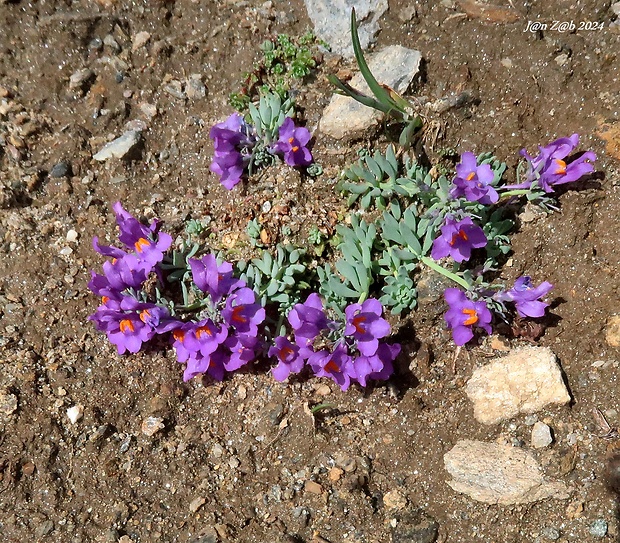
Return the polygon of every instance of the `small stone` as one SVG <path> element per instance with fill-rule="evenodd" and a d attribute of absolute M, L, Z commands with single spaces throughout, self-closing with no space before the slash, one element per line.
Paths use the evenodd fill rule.
<path fill-rule="evenodd" d="M 224 450 L 222 446 L 220 444 L 216 443 L 212 446 L 211 454 L 216 458 L 220 458 L 223 454 Z"/>
<path fill-rule="evenodd" d="M 74 90 L 82 87 L 86 83 L 94 77 L 94 73 L 90 68 L 86 68 L 77 71 L 73 73 L 70 77 L 69 82 L 69 89 Z"/>
<path fill-rule="evenodd" d="M 439 526 L 436 520 L 420 509 L 410 509 L 396 515 L 394 519 L 395 523 L 390 524 L 392 535 L 392 543 L 434 543 L 437 539 L 439 535 Z"/>
<path fill-rule="evenodd" d="M 246 399 L 247 395 L 247 388 L 244 386 L 242 385 L 238 387 L 237 393 L 237 397 L 242 400 Z"/>
<path fill-rule="evenodd" d="M 549 426 L 542 422 L 538 421 L 533 425 L 531 437 L 531 444 L 533 448 L 541 448 L 549 446 L 553 441 L 551 430 Z"/>
<path fill-rule="evenodd" d="M 97 153 L 92 157 L 98 161 L 105 161 L 111 158 L 122 158 L 130 152 L 133 147 L 137 144 L 140 138 L 140 132 L 132 130 L 126 132 L 121 136 L 112 141 L 107 144 Z"/>
<path fill-rule="evenodd" d="M 331 389 L 328 385 L 324 384 L 325 385 L 320 385 L 316 390 L 317 395 L 322 396 L 326 396 L 330 394 L 331 394 Z"/>
<path fill-rule="evenodd" d="M 151 437 L 166 426 L 163 424 L 163 418 L 159 417 L 148 417 L 142 422 L 141 429 L 142 433 L 149 437 Z"/>
<path fill-rule="evenodd" d="M 604 538 L 607 534 L 608 528 L 608 524 L 606 520 L 602 519 L 597 519 L 592 522 L 588 528 L 589 533 L 594 537 L 600 538 Z"/>
<path fill-rule="evenodd" d="M 620 2 L 617 2 L 611 5 L 611 10 L 616 16 L 620 17 Z"/>
<path fill-rule="evenodd" d="M 192 513 L 196 513 L 206 502 L 206 499 L 203 497 L 197 497 L 190 503 L 189 508 Z"/>
<path fill-rule="evenodd" d="M 83 417 L 84 408 L 83 405 L 79 404 L 67 409 L 66 414 L 71 423 L 74 424 Z"/>
<path fill-rule="evenodd" d="M 11 393 L 4 391 L 0 391 L 0 412 L 5 415 L 10 415 L 16 411 L 18 407 L 18 401 L 17 396 Z"/>
<path fill-rule="evenodd" d="M 558 529 L 551 527 L 545 527 L 540 530 L 540 535 L 544 538 L 551 541 L 555 541 L 559 539 L 560 537 L 560 533 Z"/>
<path fill-rule="evenodd" d="M 22 473 L 27 476 L 31 476 L 34 474 L 36 466 L 35 465 L 32 461 L 28 461 L 22 465 Z"/>
<path fill-rule="evenodd" d="M 339 481 L 342 476 L 345 472 L 341 469 L 336 467 L 334 467 L 330 469 L 329 474 L 328 476 L 330 481 L 335 482 Z"/>
<path fill-rule="evenodd" d="M 496 335 L 492 335 L 489 340 L 490 344 L 490 347 L 494 350 L 505 352 L 509 352 L 511 348 L 509 343 L 507 339 Z"/>
<path fill-rule="evenodd" d="M 314 481 L 308 480 L 304 482 L 304 489 L 305 491 L 310 493 L 319 495 L 322 494 L 323 490 L 322 486 Z"/>
<path fill-rule="evenodd" d="M 69 242 L 75 242 L 77 241 L 79 236 L 78 232 L 73 229 L 72 229 L 67 232 L 66 237 L 66 241 Z"/>
<path fill-rule="evenodd" d="M 402 493 L 397 490 L 392 491 L 388 492 L 383 496 L 383 501 L 385 506 L 389 509 L 400 510 L 404 509 L 407 505 L 407 499 Z"/>
<path fill-rule="evenodd" d="M 71 168 L 70 164 L 64 161 L 61 161 L 53 166 L 50 172 L 50 177 L 55 178 L 59 178 L 67 176 L 71 174 Z"/>
<path fill-rule="evenodd" d="M 513 61 L 509 58 L 503 58 L 500 62 L 502 66 L 508 69 L 512 68 L 513 66 Z"/>
<path fill-rule="evenodd" d="M 613 347 L 620 347 L 620 315 L 614 315 L 609 317 L 607 321 L 605 335 L 606 333 L 606 340 L 609 345 Z"/>
<path fill-rule="evenodd" d="M 524 419 L 524 424 L 527 426 L 533 426 L 538 420 L 538 415 L 534 414 L 530 415 L 527 415 Z"/>
<path fill-rule="evenodd" d="M 474 404 L 474 415 L 477 420 L 485 424 L 495 424 L 521 413 L 533 414 L 549 404 L 567 404 L 571 399 L 563 380 L 561 371 L 554 354 L 549 348 L 532 346 L 516 349 L 504 357 L 496 359 L 487 365 L 476 369 L 466 386 L 467 395 Z"/>
<path fill-rule="evenodd" d="M 567 64 L 570 58 L 568 54 L 564 53 L 563 53 L 559 55 L 554 59 L 559 66 L 563 66 Z"/>
<path fill-rule="evenodd" d="M 240 463 L 239 459 L 235 457 L 231 457 L 228 462 L 228 464 L 231 469 L 236 469 L 238 466 L 239 468 Z"/>
<path fill-rule="evenodd" d="M 147 119 L 151 120 L 156 117 L 156 116 L 158 112 L 157 107 L 153 104 L 143 102 L 139 104 L 139 107 L 142 112 L 147 118 Z"/>
<path fill-rule="evenodd" d="M 185 91 L 187 97 L 193 100 L 205 98 L 207 93 L 206 87 L 202 81 L 200 74 L 192 74 L 187 81 Z"/>
<path fill-rule="evenodd" d="M 35 530 L 35 536 L 38 538 L 42 538 L 46 536 L 51 533 L 54 529 L 54 522 L 50 520 L 45 520 L 39 524 Z"/>
<path fill-rule="evenodd" d="M 134 36 L 132 46 L 132 52 L 134 52 L 141 48 L 149 41 L 151 37 L 150 33 L 145 31 L 141 31 Z"/>
<path fill-rule="evenodd" d="M 549 498 L 565 499 L 569 497 L 569 490 L 563 482 L 546 479 L 538 463 L 530 452 L 508 445 L 468 440 L 460 440 L 444 457 L 444 463 L 447 470 L 454 479 L 447 483 L 453 489 L 483 503 L 506 505 L 529 503 Z"/>
<path fill-rule="evenodd" d="M 168 84 L 164 85 L 163 90 L 170 95 L 176 98 L 183 100 L 186 98 L 181 81 L 172 79 Z"/>

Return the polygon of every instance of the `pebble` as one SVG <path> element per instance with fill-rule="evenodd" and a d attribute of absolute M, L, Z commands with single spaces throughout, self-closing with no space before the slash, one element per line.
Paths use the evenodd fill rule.
<path fill-rule="evenodd" d="M 184 100 L 186 96 L 183 91 L 183 87 L 181 81 L 177 80 L 171 80 L 168 84 L 164 85 L 163 90 L 170 95 L 174 97 L 179 99 Z"/>
<path fill-rule="evenodd" d="M 71 168 L 70 164 L 64 161 L 61 161 L 53 166 L 50 172 L 50 177 L 55 178 L 59 178 L 67 176 L 71 174 Z"/>
<path fill-rule="evenodd" d="M 147 118 L 147 119 L 152 120 L 157 115 L 158 111 L 156 105 L 144 102 L 143 102 L 139 104 L 139 107 L 142 112 Z"/>
<path fill-rule="evenodd" d="M 486 424 L 494 424 L 511 418 L 520 413 L 534 413 L 551 404 L 567 404 L 571 399 L 562 377 L 561 369 L 557 362 L 555 354 L 549 348 L 532 346 L 516 349 L 504 357 L 498 358 L 486 365 L 475 370 L 466 387 L 466 394 L 474 404 L 474 416 L 480 422 Z"/>
<path fill-rule="evenodd" d="M 69 89 L 74 90 L 80 88 L 88 81 L 93 78 L 95 74 L 92 69 L 87 68 L 83 68 L 85 69 L 78 70 L 71 75 L 69 81 Z"/>
<path fill-rule="evenodd" d="M 163 418 L 159 417 L 147 417 L 143 422 L 141 426 L 141 430 L 144 435 L 151 437 L 166 426 L 163 424 Z"/>
<path fill-rule="evenodd" d="M 534 414 L 530 415 L 527 415 L 524 419 L 524 424 L 527 426 L 533 426 L 538 420 L 538 415 Z"/>
<path fill-rule="evenodd" d="M 105 161 L 111 158 L 122 158 L 138 143 L 141 133 L 138 131 L 131 130 L 127 131 L 121 136 L 108 143 L 97 153 L 92 157 L 98 161 Z"/>
<path fill-rule="evenodd" d="M 77 231 L 73 229 L 72 229 L 67 232 L 66 237 L 66 241 L 69 242 L 76 242 L 78 239 L 79 235 Z"/>
<path fill-rule="evenodd" d="M 620 347 L 620 315 L 614 315 L 609 317 L 606 324 L 606 328 L 605 332 L 606 340 L 609 345 L 613 347 Z"/>
<path fill-rule="evenodd" d="M 151 37 L 150 33 L 145 31 L 141 31 L 136 34 L 133 39 L 132 46 L 132 53 L 143 47 L 149 41 Z"/>
<path fill-rule="evenodd" d="M 396 510 L 401 510 L 405 508 L 408 504 L 407 499 L 402 493 L 397 490 L 393 490 L 386 493 L 383 497 L 383 502 L 386 508 Z"/>
<path fill-rule="evenodd" d="M 329 44 L 332 52 L 345 56 L 352 57 L 354 55 L 351 41 L 350 28 L 351 11 L 350 7 L 353 3 L 346 1 L 335 2 L 331 0 L 304 0 L 308 15 L 314 26 L 315 32 L 318 36 Z M 355 7 L 359 38 L 362 49 L 367 49 L 372 42 L 379 29 L 378 20 L 388 9 L 388 0 L 355 0 Z"/>
<path fill-rule="evenodd" d="M 185 91 L 187 97 L 193 100 L 205 98 L 207 94 L 207 90 L 204 84 L 201 79 L 201 74 L 192 74 L 187 81 Z"/>
<path fill-rule="evenodd" d="M 600 538 L 604 538 L 607 534 L 608 530 L 608 523 L 603 519 L 597 519 L 592 522 L 588 528 L 589 533 L 594 537 Z"/>
<path fill-rule="evenodd" d="M 324 111 L 319 126 L 321 131 L 328 135 L 337 139 L 358 135 L 379 122 L 383 114 L 356 101 L 349 97 L 335 94 Z M 371 56 L 368 60 L 369 69 L 380 83 L 387 85 L 400 93 L 405 92 L 414 77 L 418 72 L 422 56 L 420 52 L 397 45 L 392 45 Z M 351 86 L 368 95 L 372 94 L 360 72 L 350 82 Z"/>
<path fill-rule="evenodd" d="M 189 508 L 192 513 L 196 513 L 206 502 L 206 499 L 203 497 L 197 497 L 190 503 Z"/>
<path fill-rule="evenodd" d="M 620 17 L 620 2 L 617 2 L 611 5 L 611 10 L 616 16 Z"/>
<path fill-rule="evenodd" d="M 220 444 L 216 443 L 212 446 L 212 453 L 215 458 L 220 458 L 223 454 L 224 450 L 222 446 Z"/>
<path fill-rule="evenodd" d="M 308 480 L 304 482 L 304 489 L 305 491 L 310 493 L 319 495 L 322 494 L 323 490 L 322 486 L 314 481 Z"/>
<path fill-rule="evenodd" d="M 71 423 L 74 424 L 83 417 L 84 408 L 83 405 L 79 404 L 67 409 L 66 414 Z"/>
<path fill-rule="evenodd" d="M 36 538 L 42 538 L 46 536 L 51 533 L 54 529 L 54 522 L 50 520 L 45 520 L 39 524 L 35 530 L 35 534 Z"/>
<path fill-rule="evenodd" d="M 10 415 L 16 411 L 18 407 L 18 401 L 17 396 L 13 394 L 8 392 L 4 392 L 0 391 L 0 412 L 7 416 Z"/>
<path fill-rule="evenodd" d="M 555 541 L 559 539 L 560 537 L 560 533 L 558 529 L 551 527 L 545 527 L 541 529 L 540 535 L 544 538 L 551 541 Z"/>
<path fill-rule="evenodd" d="M 542 422 L 538 421 L 533 426 L 531 436 L 531 446 L 534 448 L 543 448 L 549 446 L 553 441 L 551 429 L 548 425 Z"/>
<path fill-rule="evenodd" d="M 478 501 L 490 504 L 510 505 L 536 502 L 550 497 L 564 499 L 569 497 L 568 487 L 562 482 L 548 479 L 543 475 L 540 465 L 529 451 L 499 443 L 491 443 L 469 440 L 460 440 L 444 457 L 445 468 L 453 478 L 448 485 L 456 491 L 465 494 Z"/>
<path fill-rule="evenodd" d="M 439 526 L 436 520 L 420 509 L 410 509 L 396 515 L 394 519 L 395 523 L 390 523 L 392 534 L 392 543 L 433 543 L 437 540 L 439 533 Z"/>

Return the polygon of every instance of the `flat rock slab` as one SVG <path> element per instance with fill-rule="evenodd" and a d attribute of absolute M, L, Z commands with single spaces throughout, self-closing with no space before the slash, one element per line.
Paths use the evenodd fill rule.
<path fill-rule="evenodd" d="M 565 499 L 569 497 L 569 489 L 563 482 L 547 479 L 533 455 L 527 451 L 507 445 L 468 440 L 461 440 L 444 457 L 445 468 L 454 479 L 447 483 L 455 491 L 465 494 L 478 501 L 490 504 L 508 505 L 529 503 L 549 498 Z"/>
<path fill-rule="evenodd" d="M 324 111 L 319 127 L 322 132 L 337 139 L 358 135 L 380 121 L 383 114 L 375 109 L 368 107 L 347 96 L 335 94 Z M 369 68 L 379 82 L 387 85 L 400 93 L 404 93 L 418 72 L 421 59 L 421 53 L 395 44 L 377 52 L 368 59 Z M 361 73 L 357 73 L 349 83 L 352 87 L 365 94 L 373 96 Z"/>
<path fill-rule="evenodd" d="M 474 404 L 474 416 L 480 422 L 486 424 L 494 424 L 511 418 L 520 413 L 534 413 L 551 404 L 567 404 L 571 399 L 563 380 L 560 367 L 553 352 L 546 347 L 524 347 L 513 351 L 506 356 L 495 360 L 474 372 L 466 387 L 467 394 Z"/>
<path fill-rule="evenodd" d="M 358 34 L 362 48 L 366 50 L 379 30 L 378 19 L 388 10 L 388 0 L 304 0 L 308 14 L 313 24 L 316 35 L 329 44 L 333 52 L 348 57 L 354 57 L 350 29 L 351 8 L 355 7 L 358 26 Z"/>

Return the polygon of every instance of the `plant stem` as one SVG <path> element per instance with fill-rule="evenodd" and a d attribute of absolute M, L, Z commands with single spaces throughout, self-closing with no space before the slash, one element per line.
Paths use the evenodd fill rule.
<path fill-rule="evenodd" d="M 450 279 L 462 287 L 466 290 L 469 290 L 470 286 L 467 281 L 463 278 L 454 273 L 449 271 L 441 266 L 435 261 L 431 258 L 424 256 L 419 259 L 426 265 L 435 271 L 441 274 Z"/>

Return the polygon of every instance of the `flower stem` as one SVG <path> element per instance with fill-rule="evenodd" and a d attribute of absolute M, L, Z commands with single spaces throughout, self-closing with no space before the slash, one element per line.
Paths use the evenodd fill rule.
<path fill-rule="evenodd" d="M 466 290 L 469 290 L 470 286 L 468 282 L 463 278 L 454 273 L 449 271 L 441 266 L 433 259 L 425 256 L 421 257 L 421 261 L 426 265 L 435 271 L 443 275 L 456 283 L 462 287 Z"/>

